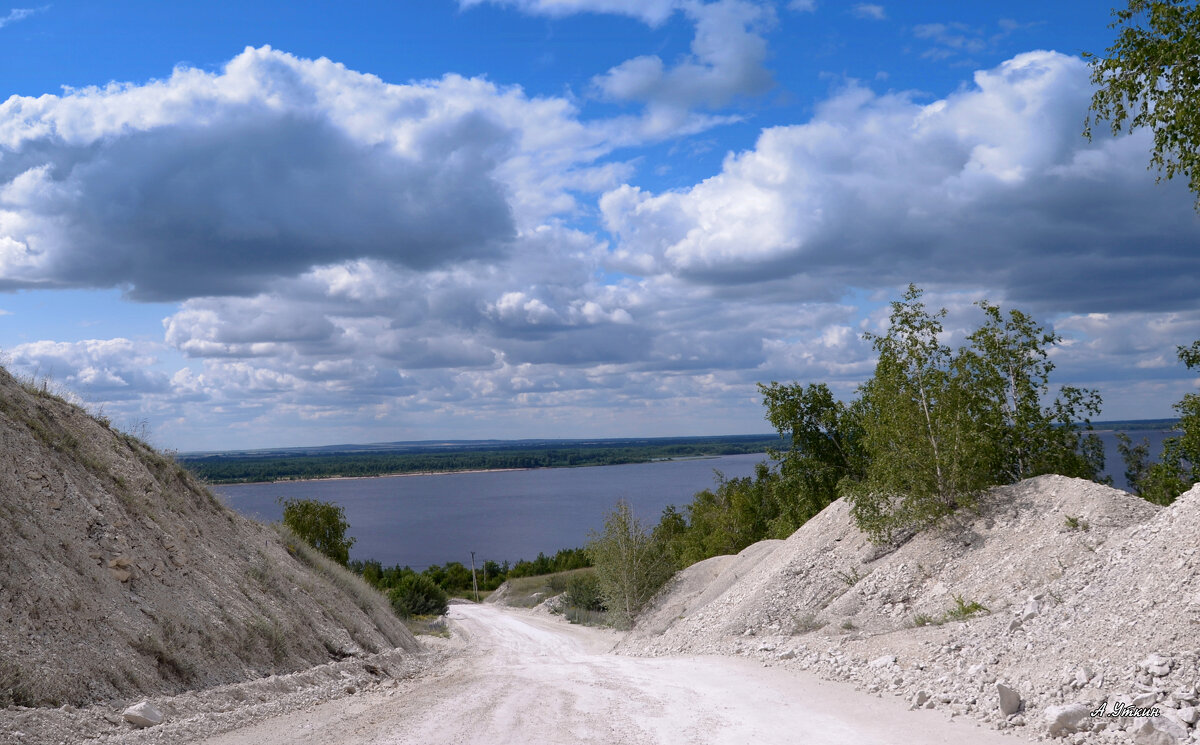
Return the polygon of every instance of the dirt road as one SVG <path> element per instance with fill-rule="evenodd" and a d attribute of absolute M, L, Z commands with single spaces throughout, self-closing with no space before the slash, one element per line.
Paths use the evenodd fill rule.
<path fill-rule="evenodd" d="M 909 711 L 900 699 L 872 697 L 841 685 L 739 659 L 716 657 L 637 659 L 607 653 L 617 638 L 610 632 L 570 626 L 558 620 L 493 606 L 453 605 L 449 616 L 465 643 L 463 653 L 436 672 L 405 683 L 401 688 L 330 702 L 301 713 L 269 720 L 205 741 L 210 745 L 383 745 L 450 743 L 488 745 L 556 743 L 575 745 L 582 743 L 667 745 L 679 743 L 794 743 L 808 745 L 930 745 L 934 744 L 1017 745 L 1028 741 L 984 730 L 967 721 L 951 721 L 935 711 Z"/>

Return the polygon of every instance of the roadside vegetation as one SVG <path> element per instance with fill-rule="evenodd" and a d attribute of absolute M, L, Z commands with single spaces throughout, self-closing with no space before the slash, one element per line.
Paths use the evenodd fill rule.
<path fill-rule="evenodd" d="M 414 617 L 443 614 L 449 597 L 487 594 L 507 580 L 542 576 L 520 592 L 530 598 L 565 592 L 565 612 L 586 623 L 602 620 L 625 629 L 675 571 L 712 556 L 734 554 L 764 538 L 785 538 L 839 497 L 848 499 L 855 522 L 876 543 L 896 543 L 972 507 L 987 488 L 1050 473 L 1097 480 L 1104 466 L 1103 450 L 1089 423 L 1102 404 L 1096 391 L 1067 386 L 1052 387 L 1050 349 L 1061 340 L 1022 312 L 980 302 L 985 321 L 954 351 L 943 343 L 945 310 L 927 311 L 919 288 L 912 286 L 894 303 L 886 331 L 866 334 L 879 356 L 875 372 L 848 403 L 835 398 L 827 383 L 760 384 L 766 415 L 788 447 L 770 451 L 774 463 L 759 463 L 754 476 L 727 480 L 718 472 L 716 489 L 699 491 L 683 510 L 670 505 L 653 526 L 642 523 L 622 500 L 583 549 L 568 549 L 512 565 L 483 560 L 475 572 L 458 561 L 417 570 L 366 560 L 350 562 L 342 510 L 298 500 L 285 501 L 285 524 L 336 562 L 348 566 L 370 586 L 386 594 L 398 615 Z M 1167 505 L 1200 477 L 1200 394 L 1188 394 L 1177 405 L 1180 434 L 1166 439 L 1160 462 L 1150 463 L 1147 442 L 1136 444 L 1122 435 L 1120 449 L 1132 489 L 1149 501 Z M 1200 368 L 1200 342 L 1177 352 L 1188 369 Z M 1087 523 L 1068 517 L 1067 528 L 1087 531 Z M 594 566 L 570 580 L 562 573 Z"/>
<path fill-rule="evenodd" d="M 481 600 L 506 581 L 533 578 L 530 584 L 545 584 L 544 576 L 563 584 L 555 589 L 555 594 L 565 591 L 567 579 L 572 572 L 591 566 L 588 554 L 582 549 L 564 549 L 551 556 L 540 553 L 533 561 L 521 560 L 513 564 L 484 560 L 476 569 L 474 578 L 470 568 L 458 562 L 429 566 L 420 573 L 407 566 L 385 567 L 377 560 L 348 560 L 348 552 L 355 539 L 346 536 L 349 525 L 341 505 L 309 499 L 280 499 L 284 507 L 283 519 L 278 528 L 290 551 L 311 565 L 352 581 L 341 583 L 352 585 L 354 595 L 362 595 L 367 588 L 385 596 L 396 614 L 406 619 L 425 619 L 445 614 L 450 597 L 474 598 L 477 586 Z M 331 570 L 330 566 L 337 566 L 340 572 Z"/>
<path fill-rule="evenodd" d="M 760 463 L 753 477 L 727 479 L 718 473 L 716 489 L 701 491 L 682 509 L 670 505 L 653 528 L 640 524 L 620 502 L 587 548 L 601 580 L 601 594 L 619 623 L 627 624 L 674 571 L 713 556 L 736 553 L 761 539 L 785 538 L 835 500 L 845 496 L 858 526 L 877 543 L 900 542 L 919 531 L 941 523 L 960 510 L 970 510 L 987 488 L 1050 473 L 1102 481 L 1103 449 L 1089 422 L 1102 406 L 1097 391 L 1069 386 L 1052 386 L 1050 350 L 1061 340 L 1026 314 L 981 301 L 984 322 L 955 350 L 944 344 L 943 310 L 928 311 L 919 288 L 911 285 L 900 300 L 893 302 L 886 331 L 866 335 L 878 355 L 876 371 L 849 402 L 837 399 L 826 382 L 760 384 L 767 419 L 775 426 L 785 446 L 770 453 L 774 463 Z M 1200 478 L 1200 394 L 1188 394 L 1178 405 L 1180 435 L 1167 439 L 1159 463 L 1149 463 L 1148 445 L 1122 442 L 1128 477 L 1138 495 L 1166 505 Z M 1178 350 L 1188 368 L 1200 368 L 1200 344 Z M 968 604 L 956 609 L 965 617 L 981 610 Z"/>
<path fill-rule="evenodd" d="M 1168 505 L 1200 479 L 1200 394 L 1188 393 L 1174 407 L 1180 416 L 1177 427 L 1180 434 L 1164 439 L 1162 452 L 1156 462 L 1150 462 L 1149 444 L 1145 437 L 1136 445 L 1126 433 L 1118 434 L 1119 448 L 1125 464 L 1125 476 L 1133 492 L 1155 504 Z M 1187 347 L 1177 347 L 1177 358 L 1189 369 L 1200 371 L 1200 340 Z"/>

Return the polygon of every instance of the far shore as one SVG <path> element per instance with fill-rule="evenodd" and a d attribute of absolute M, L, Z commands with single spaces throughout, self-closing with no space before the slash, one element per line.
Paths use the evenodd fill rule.
<path fill-rule="evenodd" d="M 726 455 L 709 455 L 685 456 L 671 458 L 659 458 L 642 461 L 633 461 L 622 463 L 600 464 L 589 464 L 577 466 L 545 466 L 514 468 L 474 469 L 384 473 L 372 475 L 352 476 L 322 476 L 302 478 L 283 478 L 266 481 L 234 481 L 208 482 L 208 486 L 213 487 L 261 484 L 289 484 L 341 480 L 357 480 L 417 476 L 429 476 L 526 471 L 573 468 L 603 467 L 622 465 L 634 465 L 720 458 Z M 734 453 L 729 455 L 766 455 L 766 453 Z"/>

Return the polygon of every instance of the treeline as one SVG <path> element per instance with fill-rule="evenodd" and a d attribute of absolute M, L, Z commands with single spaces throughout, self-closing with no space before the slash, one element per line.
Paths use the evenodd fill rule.
<path fill-rule="evenodd" d="M 1098 392 L 1065 385 L 1051 391 L 1049 349 L 1061 340 L 1024 313 L 980 302 L 985 320 L 956 351 L 943 344 L 945 309 L 930 313 L 922 302 L 922 291 L 911 285 L 901 300 L 893 302 L 886 332 L 865 334 L 878 356 L 874 376 L 858 387 L 856 397 L 847 402 L 837 399 L 824 382 L 760 385 L 767 417 L 788 446 L 770 453 L 776 464 L 761 464 L 752 478 L 719 479 L 715 489 L 699 492 L 685 508 L 668 507 L 654 527 L 642 526 L 622 502 L 588 544 L 606 603 L 619 623 L 629 623 L 640 606 L 676 570 L 712 556 L 736 553 L 760 539 L 786 537 L 839 497 L 847 498 L 855 523 L 876 542 L 898 542 L 957 511 L 971 508 L 987 488 L 1049 473 L 1097 480 L 1104 467 L 1103 447 L 1088 421 L 1101 410 Z M 1200 477 L 1200 394 L 1189 394 L 1177 407 L 1182 435 L 1167 439 L 1160 463 L 1148 464 L 1146 450 L 1126 440 L 1123 448 L 1130 481 L 1144 497 L 1166 505 Z M 1199 342 L 1179 353 L 1187 367 L 1200 367 Z"/>
<path fill-rule="evenodd" d="M 685 438 L 640 441 L 647 444 L 617 444 L 607 441 L 566 446 L 551 444 L 515 449 L 504 447 L 482 450 L 464 450 L 428 452 L 354 452 L 313 455 L 236 455 L 180 456 L 179 461 L 197 476 L 210 483 L 235 483 L 339 477 L 365 477 L 389 474 L 450 472 L 473 470 L 542 468 L 611 465 L 648 462 L 665 459 L 764 452 L 779 445 L 779 437 L 772 435 Z"/>
<path fill-rule="evenodd" d="M 452 562 L 442 565 L 433 565 L 419 572 L 407 566 L 396 565 L 385 568 L 378 560 L 349 560 L 348 567 L 376 589 L 385 592 L 401 586 L 407 577 L 418 576 L 424 577 L 449 595 L 464 595 L 473 590 L 471 568 L 459 562 Z M 520 560 L 513 564 L 491 560 L 481 561 L 476 568 L 476 581 L 481 592 L 496 590 L 505 580 L 556 573 L 592 566 L 587 554 L 583 548 L 561 549 L 551 557 L 542 552 L 533 560 Z"/>

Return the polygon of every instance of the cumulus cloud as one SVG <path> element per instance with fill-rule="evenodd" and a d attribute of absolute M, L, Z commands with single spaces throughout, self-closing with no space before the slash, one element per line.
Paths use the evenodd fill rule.
<path fill-rule="evenodd" d="M 501 257 L 521 226 L 535 225 L 548 215 L 575 209 L 573 191 L 609 187 L 626 172 L 616 163 L 591 170 L 591 163 L 614 146 L 612 128 L 583 126 L 570 105 L 559 99 L 529 99 L 520 90 L 452 76 L 423 83 L 391 85 L 326 60 L 304 60 L 264 47 L 246 50 L 217 74 L 181 67 L 166 80 L 72 91 L 63 96 L 13 97 L 0 105 L 0 281 L 4 287 L 59 286 L 123 287 L 135 299 L 165 300 L 207 295 L 253 294 L 274 278 L 354 259 L 372 259 L 417 270 Z"/>
<path fill-rule="evenodd" d="M 86 398 L 97 398 L 109 401 L 131 400 L 166 390 L 169 381 L 164 374 L 154 371 L 151 367 L 159 360 L 150 352 L 153 347 L 124 338 L 64 342 L 42 341 L 21 344 L 7 350 L 6 363 L 14 369 L 36 379 L 44 378 Z"/>
<path fill-rule="evenodd" d="M 772 86 L 772 78 L 764 66 L 768 45 L 761 34 L 776 21 L 771 6 L 739 0 L 720 0 L 711 3 L 682 3 L 681 9 L 695 25 L 696 29 L 689 56 L 670 67 L 657 55 L 640 56 L 624 62 L 595 79 L 595 84 L 604 96 L 612 99 L 640 101 L 665 109 L 687 110 L 694 106 L 721 107 L 736 97 L 761 94 Z"/>
<path fill-rule="evenodd" d="M 883 327 L 889 301 L 911 280 L 927 287 L 929 303 L 951 307 L 951 342 L 977 321 L 971 303 L 984 297 L 1035 312 L 1069 338 L 1054 358 L 1067 380 L 1124 392 L 1139 401 L 1173 401 L 1185 383 L 1169 350 L 1200 335 L 1195 281 L 1200 269 L 1190 196 L 1177 184 L 1154 186 L 1144 136 L 1083 140 L 1078 133 L 1090 94 L 1084 63 L 1053 52 L 1029 52 L 975 75 L 974 84 L 937 101 L 850 84 L 819 104 L 809 121 L 763 130 L 753 149 L 728 155 L 719 172 L 684 190 L 657 192 L 634 185 L 632 165 L 611 160 L 614 147 L 645 142 L 650 128 L 636 117 L 585 122 L 571 103 L 455 76 L 397 87 L 335 64 L 250 49 L 217 74 L 187 69 L 146 85 L 117 85 L 0 104 L 0 275 L 7 286 L 119 285 L 136 298 L 179 298 L 163 323 L 162 345 L 121 339 L 28 343 L 8 351 L 19 369 L 51 375 L 86 394 L 153 414 L 164 439 L 219 448 L 259 442 L 305 442 L 285 433 L 321 423 L 320 442 L 410 439 L 478 433 L 490 436 L 629 434 L 632 420 L 643 434 L 767 429 L 753 383 L 772 380 L 828 381 L 844 396 L 872 371 L 873 355 L 861 332 Z M 665 79 L 692 65 L 718 70 L 694 50 L 691 58 L 660 69 Z M 709 3 L 686 11 L 736 12 L 744 3 Z M 545 14 L 553 3 L 528 2 L 522 8 Z M 696 96 L 676 107 L 711 102 Z"/>
<path fill-rule="evenodd" d="M 628 2 L 624 0 L 459 0 L 463 8 L 488 2 L 515 7 L 525 12 L 556 17 L 586 12 L 626 15 L 656 27 L 679 11 L 696 28 L 689 54 L 671 63 L 654 54 L 631 58 L 592 79 L 596 93 L 605 100 L 638 102 L 648 106 L 644 116 L 636 121 L 635 129 L 646 137 L 691 133 L 735 120 L 730 117 L 696 116 L 691 110 L 700 107 L 717 109 L 740 97 L 761 95 L 773 86 L 773 78 L 764 65 L 769 51 L 763 34 L 777 23 L 773 4 L 746 0 L 653 0 L 646 2 Z M 794 8 L 811 11 L 815 6 L 810 1 Z"/>
<path fill-rule="evenodd" d="M 851 287 L 902 286 L 905 282 L 966 283 L 1003 289 L 1014 300 L 1063 309 L 1168 307 L 1196 301 L 1190 284 L 1200 268 L 1200 256 L 1192 249 L 1200 235 L 1182 188 L 1154 186 L 1145 172 L 1146 138 L 1139 136 L 1086 142 L 1078 133 L 1090 94 L 1087 69 L 1083 62 L 1054 52 L 1031 52 L 976 74 L 974 86 L 928 104 L 905 94 L 879 95 L 853 84 L 821 105 L 810 123 L 764 130 L 755 149 L 728 157 L 721 172 L 686 191 L 653 194 L 629 185 L 610 191 L 600 200 L 606 226 L 619 240 L 610 257 L 613 267 L 672 275 L 707 284 L 752 284 L 791 274 L 815 279 L 835 296 Z"/>

